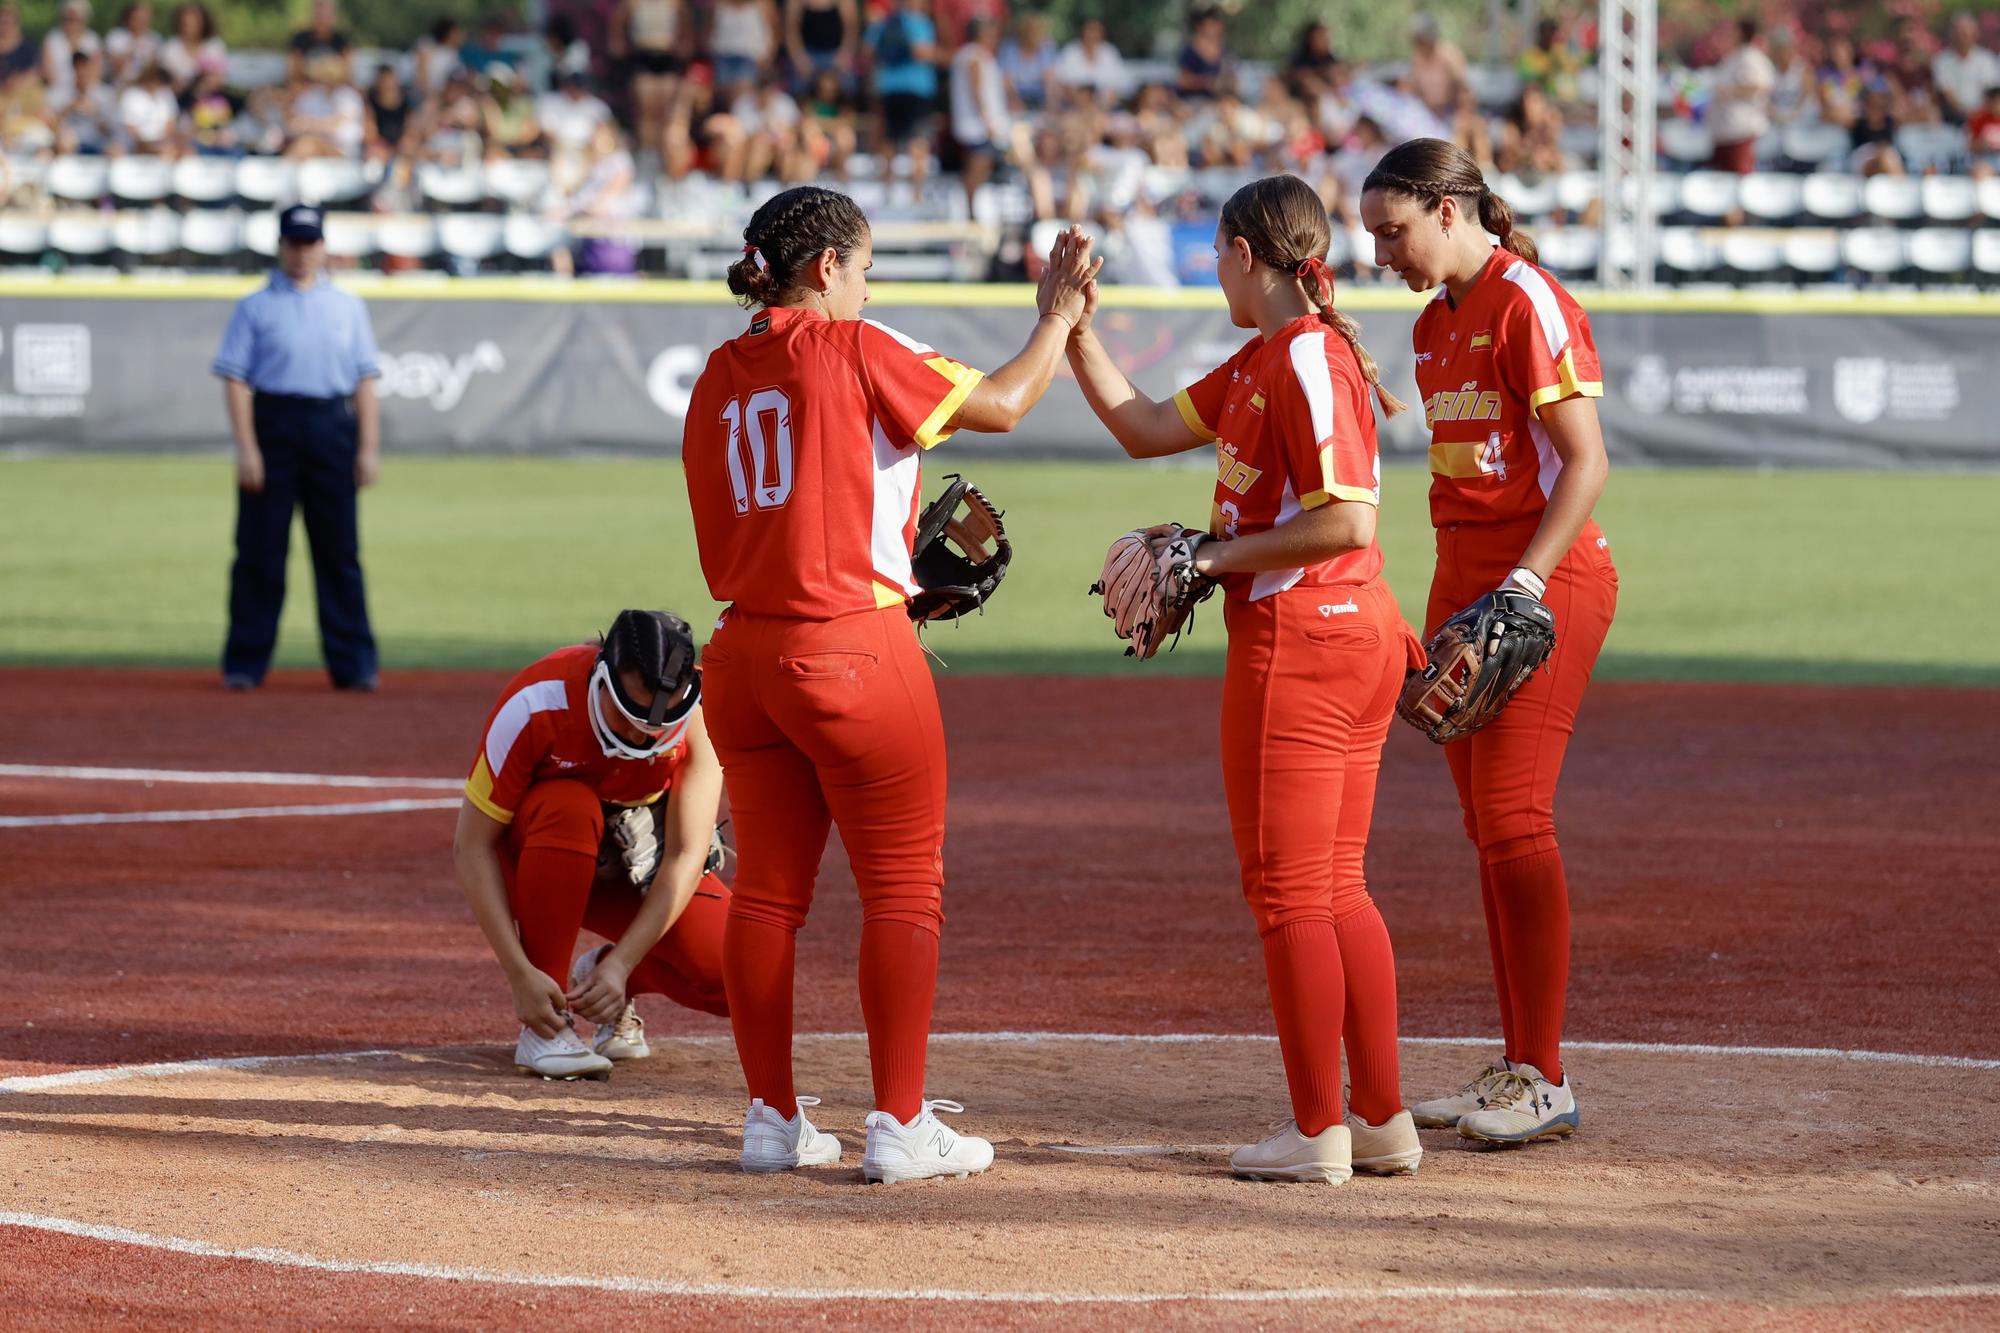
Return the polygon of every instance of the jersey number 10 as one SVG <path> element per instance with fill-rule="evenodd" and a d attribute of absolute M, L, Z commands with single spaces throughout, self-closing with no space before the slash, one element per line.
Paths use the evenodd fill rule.
<path fill-rule="evenodd" d="M 788 501 L 794 485 L 794 455 L 789 397 L 778 388 L 763 388 L 742 399 L 731 399 L 720 418 L 728 428 L 727 466 L 737 515 L 747 514 L 753 504 L 760 509 L 781 509 Z"/>

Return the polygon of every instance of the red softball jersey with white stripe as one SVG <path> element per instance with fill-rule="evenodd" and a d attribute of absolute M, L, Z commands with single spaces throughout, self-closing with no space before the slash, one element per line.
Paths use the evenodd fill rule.
<path fill-rule="evenodd" d="M 562 779 L 584 783 L 608 804 L 650 805 L 670 787 L 689 752 L 684 740 L 649 761 L 607 757 L 588 718 L 588 690 L 600 650 L 595 644 L 561 648 L 530 665 L 511 680 L 487 719 L 478 753 L 463 791 L 477 808 L 501 823 L 510 823 L 529 787 L 538 782 Z"/>
<path fill-rule="evenodd" d="M 1225 540 L 1269 530 L 1304 512 L 1336 500 L 1379 506 L 1380 464 L 1370 391 L 1349 343 L 1315 313 L 1293 321 L 1267 340 L 1256 336 L 1225 363 L 1174 396 L 1183 420 L 1197 434 L 1216 443 L 1218 472 L 1209 531 Z M 1226 595 L 1256 600 L 1293 587 L 1368 582 L 1382 571 L 1380 547 L 1371 544 L 1309 567 L 1222 576 Z"/>
<path fill-rule="evenodd" d="M 1499 523 L 1539 516 L 1562 466 L 1539 415 L 1548 404 L 1569 398 L 1602 396 L 1602 373 L 1587 314 L 1550 274 L 1497 246 L 1463 303 L 1454 309 L 1445 288 L 1420 313 L 1413 335 L 1417 379 L 1432 440 L 1429 457 L 1433 480 L 1430 497 L 1433 524 Z"/>
<path fill-rule="evenodd" d="M 946 425 L 984 375 L 872 320 L 833 321 L 813 311 L 776 307 L 759 313 L 746 332 L 714 350 L 693 390 L 684 435 L 683 458 L 701 564 L 713 597 L 753 613 L 820 620 L 901 604 L 916 592 L 910 561 L 920 496 L 919 456 L 951 434 Z"/>

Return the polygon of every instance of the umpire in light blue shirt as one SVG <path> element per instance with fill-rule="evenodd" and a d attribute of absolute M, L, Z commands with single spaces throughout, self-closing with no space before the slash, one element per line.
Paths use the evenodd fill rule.
<path fill-rule="evenodd" d="M 368 619 L 358 548 L 357 492 L 378 474 L 380 453 L 377 352 L 366 309 L 360 298 L 332 286 L 322 271 L 325 254 L 322 210 L 299 204 L 280 214 L 279 266 L 265 286 L 237 303 L 212 367 L 222 380 L 236 451 L 239 501 L 230 597 L 230 626 L 221 664 L 228 688 L 250 690 L 262 684 L 273 654 L 286 586 L 286 567 L 293 511 L 302 507 L 314 571 L 322 651 L 331 680 L 338 689 L 373 691 L 377 686 L 377 650 Z"/>

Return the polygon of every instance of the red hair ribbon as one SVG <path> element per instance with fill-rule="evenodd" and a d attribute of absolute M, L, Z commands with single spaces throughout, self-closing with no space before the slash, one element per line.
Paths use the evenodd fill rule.
<path fill-rule="evenodd" d="M 1311 280 L 1323 294 L 1323 302 L 1331 303 L 1334 293 L 1334 281 L 1332 273 L 1323 260 L 1316 257 L 1309 257 L 1300 261 L 1295 270 L 1295 277 L 1303 283 Z M 1308 288 L 1308 296 L 1314 295 L 1313 289 Z"/>

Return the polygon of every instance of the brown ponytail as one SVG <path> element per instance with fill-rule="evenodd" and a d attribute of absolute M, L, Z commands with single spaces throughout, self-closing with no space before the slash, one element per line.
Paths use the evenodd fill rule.
<path fill-rule="evenodd" d="M 744 230 L 744 256 L 729 266 L 726 277 L 729 289 L 744 307 L 781 305 L 794 292 L 802 267 L 828 249 L 834 249 L 843 265 L 868 237 L 868 224 L 858 205 L 848 196 L 821 187 L 805 186 L 779 192 L 759 207 Z"/>
<path fill-rule="evenodd" d="M 1333 279 L 1323 263 L 1330 246 L 1331 228 L 1326 208 L 1313 188 L 1297 176 L 1287 174 L 1263 178 L 1239 188 L 1223 206 L 1220 219 L 1225 237 L 1243 237 L 1257 261 L 1293 276 L 1324 322 L 1348 342 L 1366 382 L 1370 385 L 1388 417 L 1407 409 L 1381 382 L 1378 365 L 1360 342 L 1358 327 L 1351 318 L 1333 308 Z"/>
<path fill-rule="evenodd" d="M 1445 197 L 1453 197 L 1475 210 L 1481 227 L 1496 238 L 1501 247 L 1533 264 L 1538 258 L 1537 248 L 1529 236 L 1515 228 L 1512 207 L 1487 187 L 1476 161 L 1463 148 L 1438 138 L 1411 139 L 1386 154 L 1363 182 L 1362 193 L 1378 190 L 1414 199 L 1428 211 L 1435 212 Z"/>

